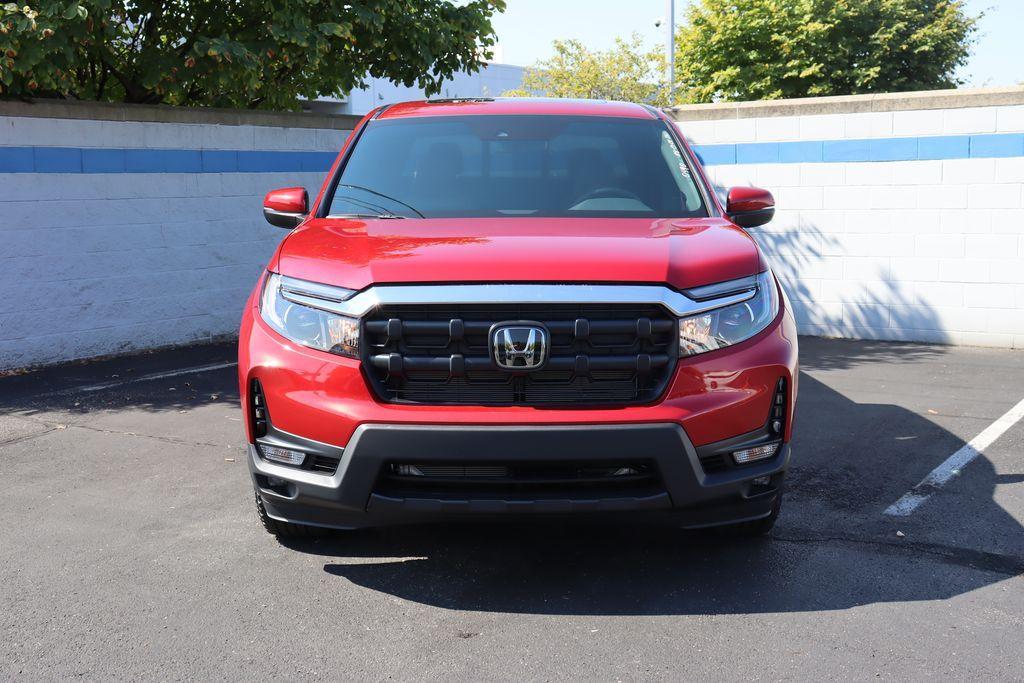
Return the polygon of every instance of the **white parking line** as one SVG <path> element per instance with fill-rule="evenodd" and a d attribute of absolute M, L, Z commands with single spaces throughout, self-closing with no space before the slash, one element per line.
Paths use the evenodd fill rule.
<path fill-rule="evenodd" d="M 908 516 L 950 480 L 959 475 L 963 468 L 972 461 L 997 439 L 1024 416 L 1024 398 L 1021 401 L 958 450 L 937 467 L 901 498 L 884 510 L 883 514 L 891 516 Z"/>
<path fill-rule="evenodd" d="M 223 362 L 144 375 L 102 383 L 64 389 L 36 395 L 38 397 L 60 394 L 75 393 L 88 393 L 132 383 L 161 379 L 216 370 L 236 366 L 238 362 Z"/>

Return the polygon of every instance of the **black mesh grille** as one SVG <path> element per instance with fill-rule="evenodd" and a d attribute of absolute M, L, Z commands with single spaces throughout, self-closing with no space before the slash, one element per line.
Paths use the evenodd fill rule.
<path fill-rule="evenodd" d="M 551 496 L 596 495 L 647 495 L 665 490 L 663 483 L 653 462 L 642 460 L 570 462 L 443 463 L 439 462 L 393 463 L 385 465 L 375 489 L 377 493 L 402 497 L 428 494 L 443 498 L 449 495 L 482 498 L 494 495 L 542 497 Z"/>
<path fill-rule="evenodd" d="M 364 363 L 372 386 L 384 401 L 429 404 L 540 405 L 622 405 L 648 402 L 657 398 L 665 388 L 676 361 L 676 321 L 658 305 L 590 305 L 396 306 L 379 308 L 364 321 L 363 335 Z M 518 374 L 500 369 L 493 363 L 488 334 L 493 324 L 511 321 L 541 322 L 551 334 L 550 358 L 542 369 Z"/>

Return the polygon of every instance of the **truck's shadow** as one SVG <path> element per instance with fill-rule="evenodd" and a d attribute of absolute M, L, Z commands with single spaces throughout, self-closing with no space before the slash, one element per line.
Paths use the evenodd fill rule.
<path fill-rule="evenodd" d="M 915 523 L 883 517 L 881 511 L 963 443 L 924 417 L 895 405 L 857 404 L 804 373 L 802 377 L 796 456 L 782 519 L 770 538 L 750 541 L 727 539 L 715 534 L 689 534 L 646 525 L 525 523 L 499 526 L 471 525 L 410 527 L 347 533 L 314 542 L 289 543 L 294 550 L 325 556 L 325 573 L 360 586 L 413 601 L 451 609 L 542 614 L 649 615 L 748 613 L 844 609 L 872 603 L 946 599 L 1024 573 L 1024 528 L 992 500 L 995 484 L 1019 481 L 1020 473 L 998 476 L 984 456 L 973 462 L 956 484 L 970 495 L 939 495 L 917 514 L 938 520 L 951 515 L 978 527 L 970 542 L 937 524 L 916 530 Z M 839 353 L 824 359 L 823 369 L 873 362 L 864 346 L 851 345 L 849 357 Z M 907 523 L 914 530 L 901 539 L 894 531 Z M 891 346 L 879 345 L 878 354 L 893 353 Z"/>

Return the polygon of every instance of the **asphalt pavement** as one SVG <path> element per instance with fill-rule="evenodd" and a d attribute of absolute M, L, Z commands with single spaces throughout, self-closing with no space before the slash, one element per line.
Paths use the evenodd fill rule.
<path fill-rule="evenodd" d="M 258 525 L 246 466 L 232 345 L 212 345 L 60 367 L 0 379 L 0 472 L 5 490 L 0 499 L 0 679 L 246 679 L 646 680 L 844 678 L 936 678 L 1021 680 L 1024 675 L 1024 422 L 1004 417 L 1024 398 L 1024 352 L 803 338 L 793 463 L 781 519 L 771 536 L 752 542 L 621 522 L 426 526 L 359 531 L 283 546 Z M 986 429 L 995 439 L 939 486 L 927 478 Z M 923 500 L 906 516 L 887 515 L 884 510 L 913 489 Z"/>

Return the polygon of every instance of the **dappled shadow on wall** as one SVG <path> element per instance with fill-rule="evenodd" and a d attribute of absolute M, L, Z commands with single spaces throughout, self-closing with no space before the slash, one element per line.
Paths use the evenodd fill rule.
<path fill-rule="evenodd" d="M 884 265 L 885 257 L 864 259 L 872 270 L 849 273 L 857 257 L 846 256 L 839 238 L 801 220 L 801 225 L 794 227 L 767 226 L 749 231 L 761 247 L 772 268 L 783 283 L 791 302 L 801 333 L 827 336 L 950 343 L 936 308 L 915 294 L 913 284 L 901 280 L 899 273 Z"/>
<path fill-rule="evenodd" d="M 801 333 L 820 336 L 947 343 L 951 342 L 936 308 L 915 293 L 913 284 L 903 281 L 894 269 L 876 265 L 874 272 L 850 273 L 853 262 L 860 258 L 845 254 L 843 242 L 833 234 L 822 229 L 797 212 L 790 212 L 793 221 L 789 224 L 779 217 L 765 226 L 748 230 L 761 247 L 769 263 L 787 291 Z M 712 180 L 713 189 L 724 205 L 729 189 Z M 874 259 L 863 257 L 863 261 L 877 263 L 885 256 Z M 857 239 L 871 240 L 871 234 L 862 234 Z"/>

